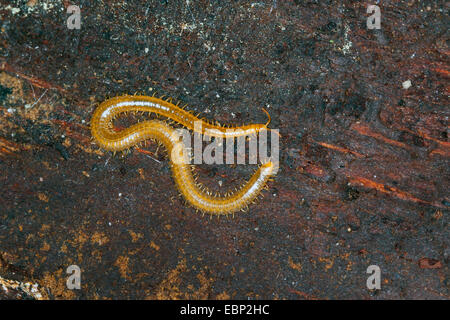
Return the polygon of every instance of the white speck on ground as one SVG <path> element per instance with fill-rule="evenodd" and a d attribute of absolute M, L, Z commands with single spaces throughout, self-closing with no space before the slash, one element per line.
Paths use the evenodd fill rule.
<path fill-rule="evenodd" d="M 348 38 L 348 34 L 350 30 L 349 26 L 347 25 L 345 25 L 344 42 L 344 44 L 342 48 L 342 52 L 345 54 L 351 53 L 350 52 L 350 48 L 351 48 L 353 44 L 352 43 Z"/>
<path fill-rule="evenodd" d="M 411 87 L 412 85 L 412 84 L 411 80 L 406 80 L 408 81 L 404 81 L 402 84 L 403 89 L 407 89 Z"/>

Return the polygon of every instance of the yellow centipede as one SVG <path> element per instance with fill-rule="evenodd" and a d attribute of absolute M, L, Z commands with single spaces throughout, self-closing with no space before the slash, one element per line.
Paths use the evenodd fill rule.
<path fill-rule="evenodd" d="M 103 148 L 110 151 L 122 151 L 130 148 L 148 139 L 156 139 L 165 146 L 169 154 L 172 171 L 175 182 L 182 195 L 191 205 L 205 213 L 220 215 L 232 213 L 244 209 L 255 200 L 270 178 L 275 172 L 274 162 L 268 162 L 261 165 L 246 184 L 234 193 L 220 196 L 216 196 L 205 190 L 195 181 L 188 159 L 189 155 L 183 143 L 179 138 L 174 129 L 164 122 L 155 120 L 149 120 L 138 123 L 120 131 L 115 131 L 112 124 L 113 120 L 122 113 L 133 112 L 149 112 L 164 116 L 194 131 L 196 130 L 195 121 L 202 121 L 204 127 L 200 133 L 225 138 L 254 134 L 266 129 L 268 124 L 255 124 L 238 127 L 238 131 L 226 130 L 230 127 L 216 125 L 202 120 L 167 100 L 159 98 L 146 96 L 134 96 L 127 95 L 105 100 L 96 110 L 91 120 L 91 133 L 96 142 Z"/>
<path fill-rule="evenodd" d="M 99 105 L 92 118 L 100 117 L 101 122 L 109 122 L 121 113 L 136 112 L 153 113 L 167 118 L 195 132 L 206 135 L 224 138 L 230 138 L 242 136 L 249 136 L 257 134 L 263 130 L 267 130 L 267 127 L 270 122 L 270 116 L 264 108 L 263 110 L 269 118 L 267 124 L 253 124 L 236 127 L 219 125 L 199 118 L 190 112 L 182 108 L 177 104 L 173 104 L 170 98 L 165 100 L 154 96 L 130 95 L 123 95 L 106 100 Z M 195 126 L 196 123 L 201 124 L 201 126 Z M 201 127 L 201 131 L 199 131 L 198 127 Z M 228 130 L 232 128 L 235 130 Z"/>

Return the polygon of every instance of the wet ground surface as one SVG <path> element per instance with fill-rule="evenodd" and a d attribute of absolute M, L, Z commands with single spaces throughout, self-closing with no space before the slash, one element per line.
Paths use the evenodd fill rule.
<path fill-rule="evenodd" d="M 449 184 L 448 97 L 449 91 L 448 6 L 438 1 L 380 1 L 381 30 L 367 29 L 367 2 L 341 1 L 264 1 L 243 3 L 235 1 L 107 1 L 76 1 L 81 8 L 81 29 L 67 29 L 69 1 L 0 1 L 0 277 L 39 285 L 43 299 L 336 299 L 449 298 Z M 272 116 L 271 127 L 281 130 L 280 170 L 261 200 L 233 218 L 211 219 L 186 206 L 175 187 L 166 155 L 155 155 L 156 144 L 120 157 L 101 150 L 90 139 L 89 120 L 97 104 L 110 96 L 135 92 L 151 94 L 155 91 L 178 99 L 207 118 L 231 124 L 264 123 L 267 119 L 260 107 L 265 107 Z M 218 191 L 235 186 L 249 178 L 255 166 L 199 166 L 200 179 Z M 381 290 L 367 290 L 367 267 L 374 264 L 381 268 Z M 68 290 L 66 268 L 78 264 L 82 274 L 80 290 Z M 3 289 L 0 298 L 18 298 L 20 293 Z"/>

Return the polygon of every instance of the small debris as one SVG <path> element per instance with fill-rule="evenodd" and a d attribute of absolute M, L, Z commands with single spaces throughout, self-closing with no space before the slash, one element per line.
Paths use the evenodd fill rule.
<path fill-rule="evenodd" d="M 438 269 L 442 268 L 442 263 L 439 261 L 434 259 L 428 258 L 423 258 L 418 261 L 418 264 L 421 269 Z"/>
<path fill-rule="evenodd" d="M 402 83 L 403 89 L 409 89 L 411 86 L 412 85 L 411 80 L 406 80 L 408 81 L 405 81 Z"/>

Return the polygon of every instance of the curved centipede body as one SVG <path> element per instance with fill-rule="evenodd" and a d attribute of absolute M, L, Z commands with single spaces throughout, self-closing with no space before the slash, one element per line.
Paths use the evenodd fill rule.
<path fill-rule="evenodd" d="M 114 117 L 120 113 L 129 111 L 125 105 L 120 105 L 120 100 L 116 99 L 100 106 L 96 111 L 91 121 L 91 129 L 93 137 L 100 146 L 106 150 L 115 151 L 125 150 L 147 139 L 156 139 L 164 145 L 169 153 L 174 180 L 182 195 L 191 205 L 205 213 L 220 215 L 232 213 L 242 210 L 255 200 L 274 172 L 274 165 L 271 161 L 263 164 L 253 175 L 248 182 L 235 193 L 224 196 L 213 196 L 209 192 L 202 190 L 200 185 L 195 182 L 188 159 L 188 153 L 183 143 L 173 129 L 164 122 L 156 120 L 149 120 L 141 122 L 118 132 L 114 131 L 111 123 Z M 190 118 L 179 110 L 172 112 L 162 109 L 166 113 L 160 112 L 173 118 L 179 117 L 188 124 Z M 137 109 L 142 108 L 139 104 L 131 104 Z"/>
<path fill-rule="evenodd" d="M 99 105 L 93 116 L 93 120 L 100 120 L 104 123 L 109 123 L 118 115 L 122 113 L 129 112 L 139 113 L 137 112 L 152 113 L 165 117 L 195 132 L 205 135 L 223 138 L 230 138 L 242 136 L 249 136 L 254 134 L 258 134 L 261 130 L 266 130 L 270 120 L 269 114 L 263 109 L 269 117 L 269 121 L 265 124 L 253 124 L 236 127 L 237 126 L 225 126 L 216 124 L 199 118 L 190 112 L 172 103 L 170 98 L 166 100 L 152 96 L 132 95 L 123 95 L 106 100 Z M 101 136 L 97 135 L 95 130 L 91 130 L 96 140 L 101 139 Z M 105 140 L 103 144 L 108 143 Z"/>

